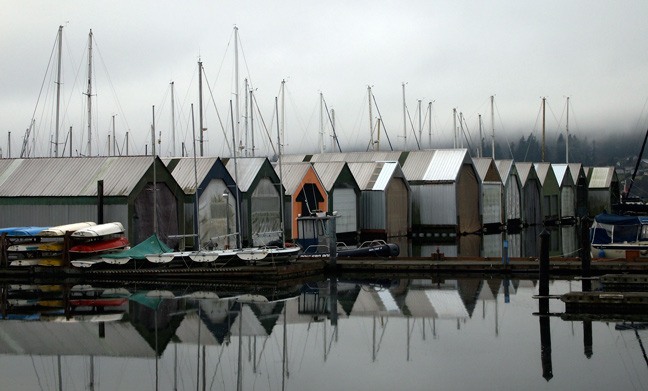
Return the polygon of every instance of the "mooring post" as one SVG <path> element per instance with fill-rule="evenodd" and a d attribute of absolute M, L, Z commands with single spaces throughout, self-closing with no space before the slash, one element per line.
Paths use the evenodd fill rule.
<path fill-rule="evenodd" d="M 336 225 L 336 214 L 328 216 L 328 225 L 329 247 L 330 258 L 329 261 L 329 266 L 334 269 L 336 268 L 337 254 L 337 248 Z"/>
<path fill-rule="evenodd" d="M 539 296 L 543 297 L 547 297 L 549 294 L 549 244 L 550 234 L 545 228 L 540 234 L 540 248 L 539 271 Z"/>
<path fill-rule="evenodd" d="M 99 180 L 97 183 L 97 194 L 98 198 L 97 203 L 98 201 L 97 216 L 97 223 L 99 224 L 103 224 L 103 218 L 104 218 L 103 214 L 104 196 L 103 191 L 104 189 L 103 180 Z"/>
<path fill-rule="evenodd" d="M 591 254 L 589 232 L 591 221 L 586 215 L 581 219 L 580 234 L 580 253 L 582 273 L 582 277 L 591 277 Z M 588 291 L 592 289 L 585 289 L 587 285 L 591 285 L 590 279 L 583 279 L 583 291 Z M 587 284 L 585 283 L 587 280 Z"/>

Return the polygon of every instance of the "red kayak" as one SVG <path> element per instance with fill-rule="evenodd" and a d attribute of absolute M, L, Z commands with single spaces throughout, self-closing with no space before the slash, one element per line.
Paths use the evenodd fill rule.
<path fill-rule="evenodd" d="M 75 299 L 71 299 L 69 302 L 71 306 L 80 306 L 101 307 L 116 306 L 120 306 L 127 302 L 127 298 L 119 297 L 115 298 L 93 298 Z"/>
<path fill-rule="evenodd" d="M 119 249 L 129 246 L 128 238 L 121 236 L 115 238 L 100 240 L 84 242 L 83 244 L 75 245 L 70 248 L 69 252 L 74 253 L 85 253 L 83 254 L 96 253 Z"/>

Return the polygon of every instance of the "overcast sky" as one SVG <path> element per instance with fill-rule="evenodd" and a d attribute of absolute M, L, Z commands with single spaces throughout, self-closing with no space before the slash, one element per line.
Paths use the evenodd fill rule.
<path fill-rule="evenodd" d="M 648 1 L 323 1 L 223 1 L 209 0 L 163 1 L 61 1 L 1 0 L 3 21 L 0 25 L 0 146 L 6 158 L 11 131 L 11 157 L 19 157 L 25 132 L 33 117 L 35 141 L 31 156 L 49 156 L 55 131 L 56 59 L 55 43 L 59 25 L 63 25 L 60 143 L 64 142 L 71 125 L 74 155 L 88 154 L 87 91 L 88 32 L 93 30 L 92 155 L 107 155 L 113 115 L 119 149 L 124 154 L 126 131 L 131 155 L 150 151 L 150 129 L 155 105 L 156 131 L 161 134 L 160 156 L 173 155 L 170 82 L 174 82 L 176 126 L 175 155 L 180 155 L 182 141 L 192 154 L 191 103 L 198 130 L 198 59 L 204 66 L 205 155 L 231 156 L 224 139 L 231 139 L 230 100 L 235 102 L 234 27 L 239 28 L 240 132 L 244 132 L 244 78 L 251 80 L 260 112 L 254 114 L 256 154 L 270 155 L 270 140 L 276 144 L 275 96 L 285 112 L 285 153 L 319 152 L 320 92 L 329 109 L 334 109 L 339 143 L 343 151 L 365 150 L 371 138 L 367 87 L 371 85 L 376 104 L 372 109 L 373 118 L 382 117 L 380 149 L 389 149 L 387 136 L 394 149 L 416 149 L 419 130 L 418 100 L 422 107 L 422 148 L 453 146 L 453 107 L 465 117 L 466 145 L 478 141 L 478 114 L 482 115 L 485 137 L 491 134 L 490 96 L 494 96 L 495 138 L 514 142 L 534 132 L 541 137 L 541 97 L 546 97 L 546 133 L 553 141 L 566 127 L 566 97 L 570 97 L 569 134 L 590 139 L 602 131 L 624 131 L 641 140 L 646 127 L 646 103 L 648 96 Z M 406 145 L 403 127 L 403 82 L 408 116 Z M 427 109 L 432 102 L 432 145 L 429 141 Z M 283 104 L 280 96 L 281 80 L 286 80 Z M 331 151 L 331 138 L 326 135 L 326 151 Z"/>

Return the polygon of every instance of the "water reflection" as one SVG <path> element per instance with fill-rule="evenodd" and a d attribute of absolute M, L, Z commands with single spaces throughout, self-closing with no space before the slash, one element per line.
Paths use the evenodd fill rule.
<path fill-rule="evenodd" d="M 434 278 L 370 281 L 330 280 L 289 282 L 272 286 L 141 286 L 129 284 L 118 287 L 82 285 L 3 285 L 2 290 L 2 319 L 0 323 L 0 371 L 5 387 L 20 390 L 43 389 L 263 389 L 418 389 L 482 389 L 484 384 L 497 389 L 544 389 L 548 380 L 558 389 L 648 388 L 648 365 L 643 344 L 647 331 L 636 318 L 632 329 L 621 320 L 604 321 L 552 316 L 564 311 L 564 305 L 556 300 L 534 300 L 538 289 L 536 281 L 501 278 Z M 576 286 L 570 281 L 550 281 L 551 294 L 565 293 Z"/>
<path fill-rule="evenodd" d="M 539 236 L 544 228 L 540 226 L 530 226 L 518 232 L 512 233 L 504 232 L 500 233 L 483 235 L 467 235 L 459 236 L 452 241 L 429 242 L 409 242 L 405 239 L 398 243 L 401 249 L 401 256 L 426 257 L 439 253 L 449 257 L 500 257 L 505 256 L 517 258 L 522 257 L 534 257 L 539 255 Z M 564 226 L 546 228 L 550 234 L 550 256 L 574 257 L 578 255 L 578 225 L 566 225 Z"/>

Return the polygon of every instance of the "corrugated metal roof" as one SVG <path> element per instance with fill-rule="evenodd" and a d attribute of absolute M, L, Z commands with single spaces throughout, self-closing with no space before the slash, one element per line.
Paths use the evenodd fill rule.
<path fill-rule="evenodd" d="M 501 178 L 505 185 L 508 181 L 509 177 L 513 168 L 513 160 L 509 159 L 505 159 L 501 160 L 494 160 Z"/>
<path fill-rule="evenodd" d="M 542 162 L 540 163 L 534 163 L 534 167 L 535 169 L 541 184 L 544 185 L 546 178 L 550 168 L 551 168 L 551 164 L 549 163 Z"/>
<path fill-rule="evenodd" d="M 361 190 L 385 191 L 392 177 L 393 177 L 399 174 L 402 175 L 402 171 L 398 162 L 351 162 L 348 165 Z"/>
<path fill-rule="evenodd" d="M 528 162 L 516 162 L 515 165 L 522 186 L 525 186 L 527 181 L 530 177 L 531 171 L 534 167 L 532 163 Z"/>
<path fill-rule="evenodd" d="M 323 185 L 326 191 L 330 192 L 341 173 L 346 163 L 344 162 L 319 162 L 317 163 L 313 163 L 313 166 Z"/>
<path fill-rule="evenodd" d="M 496 182 L 501 184 L 502 182 L 499 172 L 492 158 L 473 158 L 473 164 L 481 182 L 487 183 L 492 183 Z"/>
<path fill-rule="evenodd" d="M 408 181 L 423 181 L 426 173 L 432 161 L 432 159 L 435 153 L 435 150 L 424 150 L 420 151 L 413 151 L 409 153 L 402 168 L 404 174 Z"/>
<path fill-rule="evenodd" d="M 194 168 L 194 159 L 187 157 L 185 158 L 166 158 L 162 159 L 167 168 L 172 161 L 177 160 L 177 164 L 173 169 L 172 174 L 177 183 L 181 186 L 185 194 L 194 194 L 196 189 L 195 178 L 197 176 L 199 185 L 202 182 L 219 159 L 218 157 L 197 157 L 195 160 L 195 171 Z"/>
<path fill-rule="evenodd" d="M 304 162 L 307 155 L 303 154 L 292 154 L 290 155 L 282 155 L 281 160 L 283 162 L 287 163 L 300 162 Z"/>
<path fill-rule="evenodd" d="M 568 165 L 574 183 L 577 183 L 580 173 L 581 173 L 582 165 L 581 163 L 569 163 Z"/>
<path fill-rule="evenodd" d="M 551 166 L 559 186 L 563 186 L 573 184 L 572 178 L 569 170 L 569 166 L 566 164 L 551 164 Z M 569 175 L 569 177 L 566 176 Z"/>
<path fill-rule="evenodd" d="M 257 176 L 263 165 L 268 159 L 264 157 L 248 157 L 244 158 L 236 158 L 236 164 L 237 168 L 235 171 L 234 159 L 228 159 L 226 166 L 228 171 L 237 184 L 240 191 L 247 192 Z"/>
<path fill-rule="evenodd" d="M 457 178 L 464 162 L 471 163 L 466 149 L 439 149 L 441 150 L 436 150 L 425 174 L 422 180 L 436 182 L 454 182 Z"/>
<path fill-rule="evenodd" d="M 590 176 L 589 185 L 589 189 L 603 189 L 612 187 L 612 182 L 614 178 L 615 171 L 614 167 L 592 167 Z"/>
<path fill-rule="evenodd" d="M 151 167 L 153 161 L 152 157 L 144 156 L 133 156 L 131 157 L 93 157 L 59 158 L 8 159 L 10 162 L 0 174 L 0 197 L 18 197 L 22 196 L 31 197 L 47 196 L 51 197 L 68 196 L 97 196 L 97 181 L 104 180 L 104 196 L 127 196 Z"/>
<path fill-rule="evenodd" d="M 309 170 L 313 170 L 312 165 L 307 162 L 302 162 L 290 163 L 282 162 L 281 169 L 282 173 L 281 176 L 286 195 L 293 195 L 303 180 Z M 278 164 L 273 165 L 273 166 L 278 176 L 279 176 L 279 168 Z"/>
<path fill-rule="evenodd" d="M 331 162 L 335 161 L 354 162 L 366 162 L 389 161 L 398 161 L 402 153 L 403 152 L 385 151 L 379 151 L 375 152 L 361 152 L 339 153 L 330 153 L 314 154 L 310 161 L 313 162 Z"/>

